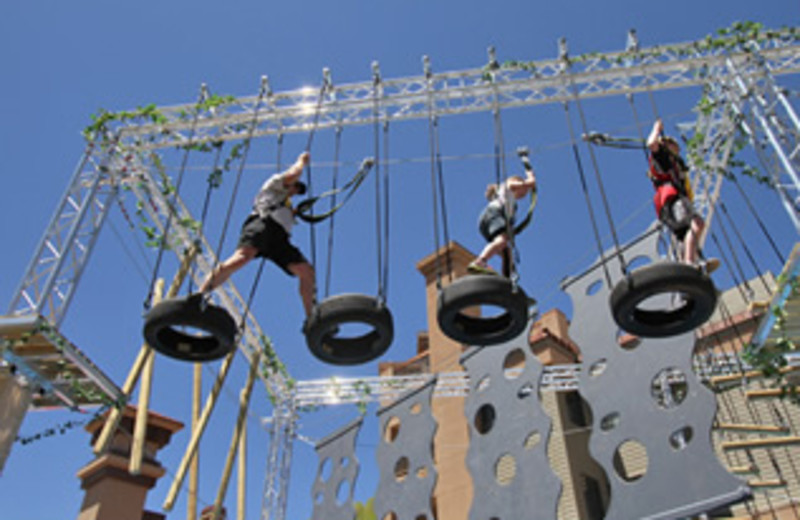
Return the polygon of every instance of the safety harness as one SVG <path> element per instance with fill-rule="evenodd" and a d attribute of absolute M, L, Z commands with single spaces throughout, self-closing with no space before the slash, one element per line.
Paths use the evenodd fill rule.
<path fill-rule="evenodd" d="M 665 172 L 652 151 L 648 156 L 649 167 L 648 170 L 648 176 L 651 180 L 656 191 L 653 199 L 657 215 L 660 215 L 663 206 L 679 195 L 687 196 L 691 201 L 692 197 L 691 188 L 688 182 L 688 177 L 684 174 L 689 170 L 681 157 L 671 151 L 668 147 L 661 145 L 660 150 L 664 150 L 668 154 L 670 166 Z"/>

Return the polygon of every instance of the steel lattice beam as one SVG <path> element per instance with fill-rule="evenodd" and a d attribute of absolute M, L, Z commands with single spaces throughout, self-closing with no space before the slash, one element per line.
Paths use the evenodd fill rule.
<path fill-rule="evenodd" d="M 750 140 L 773 185 L 777 189 L 787 213 L 793 222 L 796 230 L 800 232 L 800 148 L 800 119 L 781 88 L 774 79 L 774 70 L 768 60 L 763 59 L 761 51 L 754 47 L 749 60 L 738 61 L 728 58 L 725 63 L 729 71 L 725 92 L 727 99 L 738 117 L 737 122 Z"/>
<path fill-rule="evenodd" d="M 749 55 L 743 52 L 731 53 L 723 47 L 709 48 L 694 42 L 666 47 L 568 58 L 565 52 L 557 59 L 512 64 L 492 70 L 486 67 L 453 72 L 433 73 L 426 69 L 422 76 L 384 80 L 376 70 L 371 81 L 339 85 L 321 81 L 320 87 L 309 87 L 278 93 L 269 92 L 263 99 L 257 96 L 241 97 L 201 114 L 192 133 L 194 105 L 188 104 L 159 108 L 167 122 L 156 124 L 131 124 L 123 127 L 122 142 L 145 149 L 170 147 L 188 142 L 190 133 L 194 142 L 243 139 L 250 135 L 250 122 L 257 121 L 252 137 L 309 131 L 313 126 L 321 129 L 374 123 L 377 96 L 379 116 L 383 121 L 403 121 L 484 111 L 571 101 L 577 96 L 586 99 L 702 85 L 728 74 L 726 59 L 743 60 Z M 769 36 L 763 43 L 762 55 L 773 75 L 800 72 L 800 46 L 792 31 L 781 36 Z M 321 85 L 326 85 L 325 94 L 320 97 Z"/>
<path fill-rule="evenodd" d="M 113 144 L 103 150 L 89 145 L 81 160 L 24 275 L 20 285 L 9 306 L 8 314 L 12 316 L 41 315 L 56 327 L 60 324 L 107 215 L 109 207 L 117 193 L 117 187 L 110 179 L 109 173 L 118 159 L 115 154 L 116 148 Z"/>

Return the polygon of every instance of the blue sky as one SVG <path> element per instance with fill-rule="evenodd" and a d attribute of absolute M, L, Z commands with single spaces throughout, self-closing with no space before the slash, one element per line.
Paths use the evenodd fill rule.
<path fill-rule="evenodd" d="M 4 186 L 0 193 L 0 238 L 4 245 L 0 297 L 9 303 L 84 148 L 81 132 L 97 109 L 122 110 L 148 104 L 167 105 L 193 102 L 203 81 L 218 95 L 254 96 L 261 75 L 268 74 L 274 91 L 320 85 L 322 67 L 330 67 L 335 84 L 368 81 L 371 61 L 378 60 L 385 78 L 420 75 L 422 55 L 430 55 L 435 72 L 480 67 L 486 63 L 486 48 L 495 45 L 500 61 L 554 58 L 558 38 L 567 36 L 572 54 L 622 50 L 628 29 L 636 28 L 643 46 L 696 40 L 738 20 L 760 21 L 769 29 L 799 22 L 796 0 L 718 2 L 678 0 L 669 3 L 568 0 L 560 2 L 479 1 L 337 2 L 157 2 L 35 1 L 4 4 L 0 25 L 0 149 Z M 522 285 L 547 309 L 559 307 L 569 314 L 570 304 L 557 282 L 589 264 L 596 255 L 560 106 L 503 112 L 506 150 L 525 144 L 533 148 L 541 192 L 534 223 L 522 238 Z M 147 292 L 147 261 L 133 244 L 144 239 L 130 230 L 116 208 L 102 235 L 61 331 L 118 382 L 123 380 L 141 344 L 141 304 Z M 426 328 L 423 281 L 413 264 L 433 250 L 426 121 L 395 125 L 390 131 L 390 152 L 400 162 L 391 168 L 392 204 L 388 300 L 396 325 L 395 343 L 383 360 L 403 360 L 414 354 L 416 333 Z M 0 482 L 3 517 L 12 520 L 45 520 L 77 516 L 82 494 L 75 472 L 92 457 L 86 433 L 75 431 L 14 449 Z M 491 159 L 464 159 L 466 155 L 490 154 L 494 147 L 490 113 L 444 119 L 441 123 L 442 154 L 457 158 L 444 163 L 451 237 L 475 252 L 483 245 L 475 225 L 484 185 L 495 178 Z M 302 313 L 293 282 L 267 265 L 253 309 L 295 379 L 376 373 L 376 365 L 334 370 L 310 357 L 300 333 Z M 338 221 L 332 292 L 374 292 L 373 224 L 365 216 L 374 212 L 370 186 L 356 197 Z M 599 155 L 604 180 L 623 239 L 635 236 L 653 220 L 641 153 L 602 150 Z M 244 367 L 240 359 L 204 442 L 201 504 L 212 502 L 230 436 Z M 190 367 L 170 359 L 158 358 L 153 410 L 188 422 Z M 268 438 L 257 419 L 271 412 L 262 388 L 255 393 L 249 426 L 251 446 L 248 518 L 258 517 Z M 308 444 L 297 442 L 288 518 L 308 518 L 310 488 L 317 460 Z M 228 241 L 231 245 L 251 197 L 275 159 L 275 141 L 262 141 L 253 149 Z M 586 102 L 591 127 L 634 134 L 635 126 L 624 98 Z M 785 253 L 797 239 L 776 198 L 755 185 L 748 189 Z M 678 121 L 691 121 L 698 91 L 657 92 L 656 99 L 669 129 Z M 354 406 L 302 417 L 300 434 L 316 440 L 358 414 Z M 356 496 L 361 499 L 374 495 L 374 421 L 368 421 L 358 443 L 363 475 Z M 745 237 L 751 237 L 764 268 L 779 269 L 753 222 L 743 214 L 731 188 L 723 191 Z M 373 152 L 371 128 L 344 130 L 342 160 L 354 162 Z M 68 412 L 30 413 L 20 433 L 27 435 L 82 416 Z M 314 139 L 315 174 L 325 181 L 333 155 L 331 133 L 320 132 Z M 174 471 L 189 437 L 184 429 L 160 455 L 166 467 Z M 289 136 L 283 150 L 284 163 L 301 151 L 308 136 Z M 169 473 L 151 493 L 147 507 L 158 511 L 170 482 Z M 254 264 L 234 278 L 246 294 L 256 269 Z M 222 221 L 227 200 L 219 195 L 211 217 Z M 308 230 L 299 228 L 295 241 L 309 254 Z M 644 120 L 653 120 L 647 99 L 635 99 Z M 185 492 L 170 518 L 184 517 Z M 723 287 L 731 282 L 722 269 L 716 282 Z"/>

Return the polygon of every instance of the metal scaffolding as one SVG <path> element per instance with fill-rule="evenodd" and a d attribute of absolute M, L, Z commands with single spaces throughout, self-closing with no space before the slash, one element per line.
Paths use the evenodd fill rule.
<path fill-rule="evenodd" d="M 177 255 L 197 242 L 202 247 L 192 277 L 199 284 L 216 263 L 215 253 L 204 236 L 179 225 L 168 226 L 169 220 L 193 218 L 177 194 L 165 195 L 152 158 L 163 149 L 213 142 L 247 140 L 260 136 L 308 132 L 315 129 L 374 124 L 376 116 L 385 123 L 480 112 L 698 86 L 705 86 L 719 102 L 710 111 L 699 113 L 695 131 L 703 133 L 707 168 L 693 172 L 693 181 L 703 214 L 710 219 L 722 179 L 718 172 L 726 167 L 737 128 L 746 132 L 782 194 L 785 207 L 800 231 L 797 201 L 800 189 L 797 170 L 800 165 L 800 122 L 774 77 L 800 72 L 800 45 L 794 31 L 768 33 L 747 48 L 694 42 L 641 50 L 630 42 L 626 51 L 570 57 L 563 41 L 557 59 L 497 64 L 492 53 L 486 67 L 435 74 L 426 58 L 421 75 L 395 79 L 382 79 L 376 63 L 370 81 L 335 86 L 327 73 L 320 86 L 273 93 L 264 83 L 260 95 L 233 99 L 198 112 L 197 103 L 159 108 L 159 121 L 121 120 L 87 147 L 8 308 L 9 317 L 40 316 L 57 328 L 61 323 L 113 201 L 124 193 L 131 193 Z M 326 406 L 363 400 L 363 385 L 371 389 L 371 399 L 387 399 L 423 382 L 421 376 L 302 382 L 293 390 L 285 374 L 269 370 L 259 374 L 275 404 L 272 420 L 272 445 L 267 464 L 262 519 L 284 519 L 297 409 L 304 406 Z M 226 283 L 213 297 L 238 321 L 245 320 L 239 348 L 248 359 L 262 347 L 263 332 L 232 282 Z M 577 366 L 547 368 L 544 385 L 553 390 L 574 389 Z M 463 395 L 465 384 L 462 374 L 442 374 L 436 395 Z"/>

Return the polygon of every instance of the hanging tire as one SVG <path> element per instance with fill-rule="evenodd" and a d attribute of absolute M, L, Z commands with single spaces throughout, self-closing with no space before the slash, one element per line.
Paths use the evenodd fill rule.
<path fill-rule="evenodd" d="M 453 340 L 470 345 L 488 346 L 503 343 L 516 337 L 525 331 L 528 321 L 528 313 L 529 301 L 524 291 L 519 287 L 515 288 L 509 279 L 496 275 L 470 275 L 458 279 L 440 291 L 437 306 L 437 318 L 439 326 L 444 333 Z M 501 314 L 488 317 L 475 316 L 464 312 L 467 308 L 490 304 L 504 310 Z"/>
<path fill-rule="evenodd" d="M 662 262 L 649 265 L 635 270 L 626 278 L 617 283 L 610 296 L 610 305 L 614 319 L 620 328 L 629 333 L 644 337 L 668 337 L 691 331 L 706 322 L 714 312 L 717 301 L 717 292 L 710 278 L 699 269 L 687 264 Z M 642 308 L 641 304 L 646 300 L 660 295 L 679 301 L 677 306 L 673 300 L 663 308 Z"/>
<path fill-rule="evenodd" d="M 308 347 L 314 356 L 324 362 L 335 365 L 357 365 L 371 361 L 386 353 L 393 340 L 393 319 L 387 307 L 375 298 L 361 294 L 342 294 L 327 298 L 318 304 L 304 326 L 304 331 Z M 371 329 L 367 333 L 355 336 L 340 336 L 344 324 L 356 324 L 365 325 Z"/>
<path fill-rule="evenodd" d="M 211 361 L 224 357 L 235 348 L 237 328 L 235 321 L 225 309 L 209 304 L 203 305 L 199 293 L 188 297 L 166 299 L 156 305 L 146 314 L 143 332 L 144 338 L 151 347 L 162 354 L 176 359 L 195 362 L 204 362 Z M 191 328 L 201 332 L 196 335 L 180 329 Z"/>

